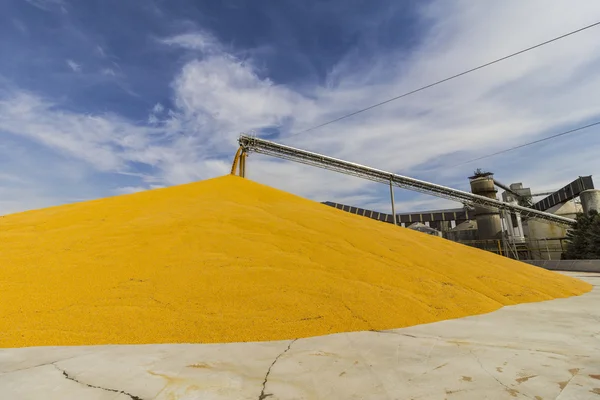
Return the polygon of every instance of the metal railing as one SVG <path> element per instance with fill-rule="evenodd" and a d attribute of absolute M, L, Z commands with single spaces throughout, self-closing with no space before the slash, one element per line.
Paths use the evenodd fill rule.
<path fill-rule="evenodd" d="M 391 185 L 459 202 L 471 206 L 482 206 L 501 211 L 505 210 L 512 213 L 517 213 L 524 217 L 540 219 L 563 225 L 571 226 L 576 222 L 572 219 L 516 205 L 505 203 L 497 200 L 463 191 L 424 181 L 381 170 L 355 163 L 342 160 L 316 153 L 280 144 L 248 135 L 242 134 L 239 138 L 239 143 L 244 152 L 253 152 L 309 165 L 377 182 Z"/>

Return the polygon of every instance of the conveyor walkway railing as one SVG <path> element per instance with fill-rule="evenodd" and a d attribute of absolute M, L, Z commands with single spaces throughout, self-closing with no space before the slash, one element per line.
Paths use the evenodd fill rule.
<path fill-rule="evenodd" d="M 253 152 L 278 158 L 326 169 L 361 178 L 423 193 L 459 202 L 471 206 L 481 206 L 496 210 L 519 214 L 523 217 L 540 219 L 554 223 L 569 226 L 573 226 L 576 220 L 517 205 L 505 203 L 498 200 L 412 178 L 343 160 L 277 143 L 245 134 L 239 136 L 239 143 L 243 153 Z"/>

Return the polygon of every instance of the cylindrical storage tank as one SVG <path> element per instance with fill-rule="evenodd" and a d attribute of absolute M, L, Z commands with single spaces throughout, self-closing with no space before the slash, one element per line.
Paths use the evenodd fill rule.
<path fill-rule="evenodd" d="M 588 214 L 590 210 L 595 210 L 600 212 L 600 190 L 596 189 L 587 190 L 580 193 L 580 198 L 582 205 L 584 214 Z"/>
<path fill-rule="evenodd" d="M 563 251 L 561 239 L 566 238 L 569 227 L 565 225 L 552 223 L 548 221 L 536 219 L 529 219 L 527 222 L 528 236 L 528 240 L 533 257 L 545 260 L 559 260 Z M 568 218 L 574 219 L 578 213 L 582 213 L 582 206 L 572 201 L 569 201 L 555 206 L 545 211 L 549 213 Z"/>
<path fill-rule="evenodd" d="M 502 224 L 500 215 L 497 209 L 481 206 L 475 206 L 475 218 L 477 222 L 478 234 L 480 240 L 500 239 L 502 235 Z M 483 176 L 475 176 L 470 178 L 471 189 L 472 193 L 493 199 L 497 199 L 496 195 L 497 191 L 494 183 L 493 174 L 487 174 Z"/>

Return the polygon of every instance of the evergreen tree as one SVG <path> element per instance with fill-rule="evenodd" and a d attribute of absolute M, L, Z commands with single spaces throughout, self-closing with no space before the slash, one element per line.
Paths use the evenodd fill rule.
<path fill-rule="evenodd" d="M 587 249 L 588 259 L 600 259 L 600 215 L 597 211 L 593 210 L 590 213 L 590 217 L 592 220 L 590 224 L 588 236 L 587 241 Z"/>
<path fill-rule="evenodd" d="M 581 259 L 600 259 L 600 215 L 597 211 L 593 210 L 587 215 L 583 214 L 578 214 L 574 227 L 567 232 L 567 250 L 564 255 L 564 259 L 570 259 L 574 260 Z"/>

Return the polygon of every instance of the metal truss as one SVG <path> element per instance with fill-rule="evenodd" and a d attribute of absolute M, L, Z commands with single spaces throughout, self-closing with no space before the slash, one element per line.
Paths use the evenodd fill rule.
<path fill-rule="evenodd" d="M 317 167 L 357 177 L 406 189 L 455 201 L 460 202 L 469 207 L 476 206 L 486 207 L 491 210 L 506 211 L 519 214 L 523 217 L 540 219 L 557 224 L 570 226 L 574 225 L 575 220 L 517 205 L 510 204 L 486 197 L 420 180 L 373 168 L 359 164 L 342 160 L 316 153 L 280 144 L 248 135 L 242 134 L 239 138 L 239 143 L 244 152 L 253 152 L 274 157 Z"/>

